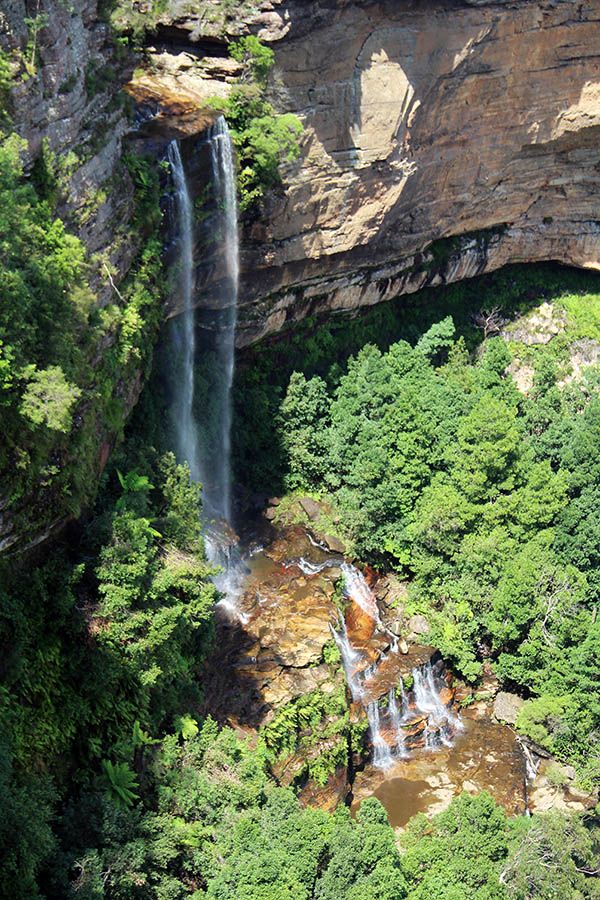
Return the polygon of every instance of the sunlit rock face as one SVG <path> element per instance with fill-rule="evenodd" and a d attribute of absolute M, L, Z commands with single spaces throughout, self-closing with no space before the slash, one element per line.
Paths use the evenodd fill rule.
<path fill-rule="evenodd" d="M 250 27 L 275 48 L 277 61 L 270 88 L 277 108 L 298 113 L 306 127 L 301 159 L 285 172 L 285 192 L 270 202 L 265 220 L 246 229 L 239 343 L 249 343 L 306 315 L 372 304 L 426 285 L 461 279 L 508 263 L 550 259 L 596 268 L 600 262 L 599 188 L 600 184 L 600 59 L 597 50 L 600 34 L 600 1 L 443 2 L 439 0 L 359 2 L 283 0 L 256 5 Z M 469 236 L 432 256 L 423 251 L 435 240 L 462 235 Z M 195 77 L 188 61 L 180 76 L 189 86 Z M 203 66 L 204 95 L 214 92 Z M 170 77 L 176 79 L 177 67 L 171 58 Z M 192 30 L 183 18 L 177 27 Z"/>

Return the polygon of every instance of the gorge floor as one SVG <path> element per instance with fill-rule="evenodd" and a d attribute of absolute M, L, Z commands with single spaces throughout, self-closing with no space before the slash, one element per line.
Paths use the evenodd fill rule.
<path fill-rule="evenodd" d="M 356 811 L 365 797 L 376 796 L 383 802 L 393 827 L 403 827 L 415 812 L 433 814 L 447 807 L 453 797 L 464 790 L 473 794 L 486 789 L 510 814 L 523 813 L 527 807 L 527 770 L 522 748 L 513 729 L 492 720 L 491 700 L 476 702 L 459 713 L 455 698 L 457 685 L 434 649 L 414 643 L 398 645 L 398 639 L 389 631 L 392 615 L 363 579 L 362 590 L 368 591 L 374 607 L 370 614 L 355 601 L 345 586 L 346 602 L 342 619 L 355 652 L 362 688 L 352 693 L 338 655 L 332 663 L 333 638 L 340 629 L 340 582 L 350 569 L 362 580 L 362 574 L 303 527 L 276 528 L 263 520 L 254 536 L 245 542 L 246 577 L 236 616 L 222 609 L 214 651 L 204 671 L 206 713 L 249 734 L 269 734 L 269 729 L 306 697 L 321 697 L 324 711 L 330 698 L 342 692 L 349 722 L 366 726 L 369 709 L 375 702 L 382 729 L 377 740 L 390 751 L 387 763 L 373 757 L 373 721 L 369 738 L 350 751 L 345 761 L 330 771 L 324 785 L 311 778 L 311 763 L 344 733 L 334 725 L 341 712 L 324 712 L 320 723 L 297 721 L 294 746 L 288 745 L 275 754 L 272 769 L 281 784 L 296 784 L 304 802 L 330 809 L 344 801 Z M 440 737 L 440 728 L 410 698 L 400 720 L 405 731 L 400 747 L 390 725 L 390 701 L 401 678 L 410 686 L 413 674 L 434 663 L 440 696 L 454 725 Z M 459 683 L 459 697 L 470 692 Z"/>

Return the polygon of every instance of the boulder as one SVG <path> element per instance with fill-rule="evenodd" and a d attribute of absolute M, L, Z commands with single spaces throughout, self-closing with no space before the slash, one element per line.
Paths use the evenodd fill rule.
<path fill-rule="evenodd" d="M 410 617 L 407 624 L 409 632 L 414 635 L 422 635 L 426 634 L 431 630 L 427 619 L 422 615 L 417 614 Z"/>
<path fill-rule="evenodd" d="M 315 521 L 319 519 L 322 511 L 320 503 L 309 497 L 301 497 L 298 502 L 310 521 Z"/>
<path fill-rule="evenodd" d="M 577 788 L 571 783 L 576 774 L 574 769 L 569 766 L 564 766 L 552 759 L 544 759 L 541 764 L 538 774 L 530 788 L 529 797 L 529 804 L 532 812 L 542 813 L 551 810 L 558 810 L 564 812 L 583 812 L 594 807 L 597 801 L 597 796 Z"/>
<path fill-rule="evenodd" d="M 387 607 L 394 610 L 395 614 L 400 617 L 404 612 L 403 604 L 406 598 L 408 591 L 408 583 L 392 573 L 378 579 L 373 590 L 378 599 Z"/>
<path fill-rule="evenodd" d="M 512 693 L 501 691 L 496 696 L 494 701 L 493 710 L 494 717 L 499 721 L 512 725 L 516 723 L 517 717 L 520 710 L 524 703 L 523 699 L 517 695 Z"/>
<path fill-rule="evenodd" d="M 347 549 L 345 544 L 339 537 L 322 533 L 319 537 L 322 542 L 331 552 L 345 554 Z"/>
<path fill-rule="evenodd" d="M 404 630 L 404 622 L 401 618 L 397 618 L 386 624 L 389 630 L 389 631 L 396 636 L 399 637 L 403 634 Z"/>

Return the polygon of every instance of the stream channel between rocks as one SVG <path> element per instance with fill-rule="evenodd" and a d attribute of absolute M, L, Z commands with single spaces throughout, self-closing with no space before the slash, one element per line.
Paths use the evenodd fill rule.
<path fill-rule="evenodd" d="M 241 541 L 236 610 L 221 608 L 214 651 L 204 671 L 205 712 L 247 733 L 269 725 L 284 707 L 315 691 L 326 696 L 345 688 L 350 721 L 363 722 L 365 738 L 358 754 L 355 749 L 323 786 L 306 777 L 306 762 L 327 747 L 327 722 L 323 722 L 323 745 L 297 750 L 278 760 L 273 772 L 282 784 L 297 784 L 303 801 L 331 809 L 340 802 L 350 803 L 354 812 L 362 800 L 373 795 L 381 800 L 394 827 L 403 827 L 415 812 L 441 812 L 460 791 L 489 791 L 510 814 L 523 813 L 527 807 L 527 767 L 521 746 L 513 730 L 492 720 L 491 699 L 460 710 L 458 700 L 470 691 L 455 681 L 436 649 L 400 639 L 389 628 L 394 607 L 377 601 L 377 576 L 367 579 L 357 568 L 302 527 L 276 528 L 264 520 L 254 534 Z M 327 650 L 336 642 L 342 660 L 333 664 Z"/>

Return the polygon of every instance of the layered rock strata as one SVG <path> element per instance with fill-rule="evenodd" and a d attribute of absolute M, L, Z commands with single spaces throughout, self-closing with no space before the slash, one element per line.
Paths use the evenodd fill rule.
<path fill-rule="evenodd" d="M 600 0 L 449 2 L 445 0 L 364 2 L 277 0 L 247 6 L 235 30 L 252 29 L 275 48 L 276 65 L 269 89 L 277 109 L 297 113 L 305 125 L 301 159 L 285 172 L 285 191 L 268 206 L 263 220 L 247 228 L 244 242 L 239 343 L 246 345 L 307 315 L 354 309 L 435 284 L 463 279 L 510 263 L 549 260 L 593 268 L 600 266 L 600 142 Z M 214 75 L 224 55 L 211 27 L 174 4 L 158 32 L 155 68 L 164 84 L 202 99 L 226 89 L 234 70 Z M 201 36 L 209 32 L 213 43 L 206 47 Z"/>

